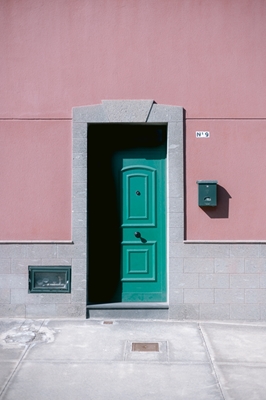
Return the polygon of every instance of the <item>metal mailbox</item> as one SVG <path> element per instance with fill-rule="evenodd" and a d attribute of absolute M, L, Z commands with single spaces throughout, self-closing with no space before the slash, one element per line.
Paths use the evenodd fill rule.
<path fill-rule="evenodd" d="M 29 266 L 29 293 L 71 293 L 71 266 Z"/>
<path fill-rule="evenodd" d="M 198 204 L 200 207 L 209 206 L 217 206 L 217 185 L 218 181 L 214 180 L 199 180 L 198 182 L 197 180 L 198 188 Z"/>

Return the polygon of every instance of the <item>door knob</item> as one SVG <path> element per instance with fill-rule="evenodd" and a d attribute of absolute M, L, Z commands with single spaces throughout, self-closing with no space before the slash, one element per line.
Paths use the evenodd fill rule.
<path fill-rule="evenodd" d="M 135 232 L 134 234 L 136 238 L 140 238 L 141 236 L 140 232 Z"/>

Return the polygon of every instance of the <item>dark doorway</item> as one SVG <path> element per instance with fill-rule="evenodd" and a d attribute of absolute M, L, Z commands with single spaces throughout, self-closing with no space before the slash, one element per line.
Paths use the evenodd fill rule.
<path fill-rule="evenodd" d="M 164 152 L 164 159 L 166 155 L 166 125 L 132 124 L 90 124 L 88 128 L 88 299 L 89 303 L 101 303 L 122 302 L 121 265 L 121 213 L 120 206 L 117 173 L 117 160 L 114 166 L 114 160 L 120 151 L 136 150 L 136 154 L 144 149 L 161 148 Z"/>

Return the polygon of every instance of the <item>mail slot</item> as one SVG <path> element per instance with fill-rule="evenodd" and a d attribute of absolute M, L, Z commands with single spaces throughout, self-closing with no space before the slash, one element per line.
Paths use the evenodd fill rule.
<path fill-rule="evenodd" d="M 71 266 L 29 266 L 29 293 L 71 293 Z"/>
<path fill-rule="evenodd" d="M 217 206 L 217 185 L 218 181 L 214 180 L 199 180 L 198 182 L 197 180 L 198 188 L 198 204 L 200 207 L 207 206 Z"/>

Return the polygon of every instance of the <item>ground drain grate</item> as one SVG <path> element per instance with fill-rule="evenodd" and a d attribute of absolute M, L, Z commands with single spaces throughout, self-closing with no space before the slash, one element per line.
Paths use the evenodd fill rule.
<path fill-rule="evenodd" d="M 103 321 L 103 324 L 113 324 L 113 321 Z"/>
<path fill-rule="evenodd" d="M 132 351 L 135 352 L 159 352 L 159 343 L 132 343 Z"/>

